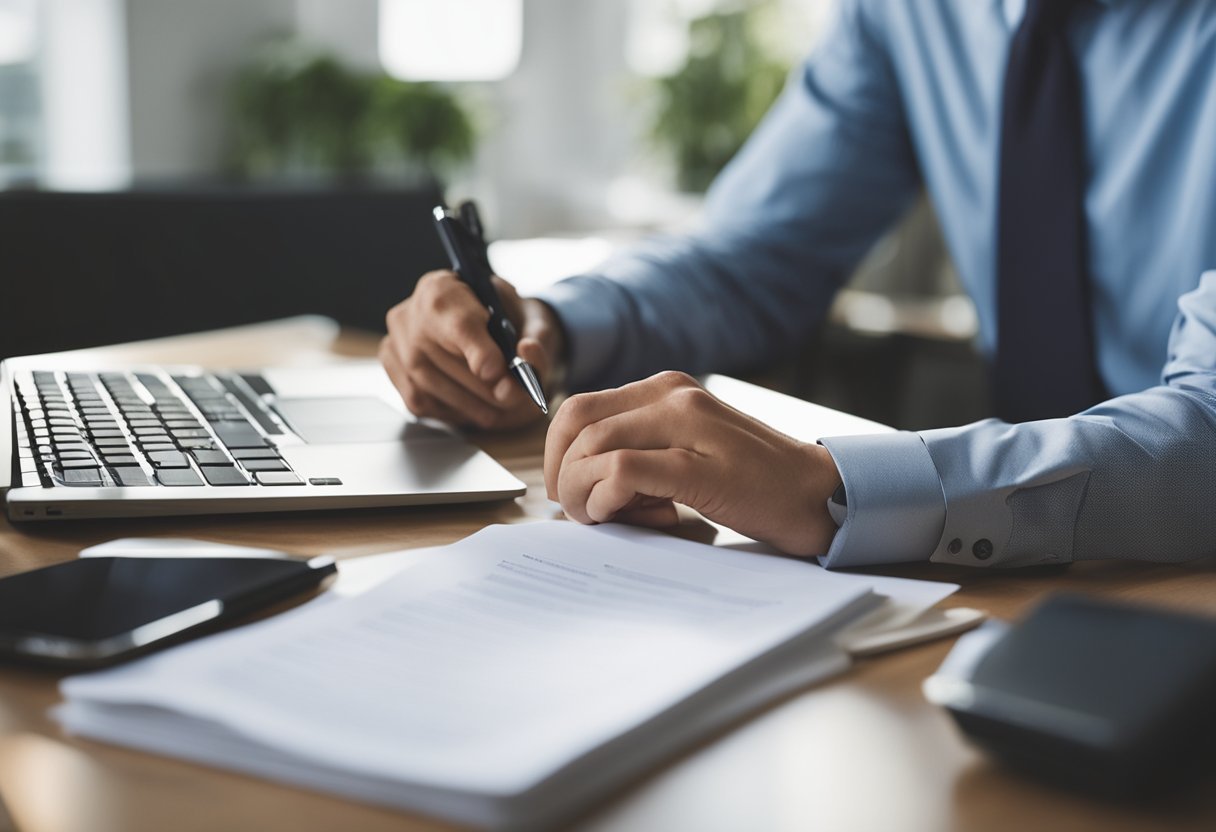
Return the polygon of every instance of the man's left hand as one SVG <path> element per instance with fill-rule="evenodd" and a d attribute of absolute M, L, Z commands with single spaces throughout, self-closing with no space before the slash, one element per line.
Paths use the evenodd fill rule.
<path fill-rule="evenodd" d="M 666 372 L 616 389 L 573 396 L 560 407 L 548 431 L 544 464 L 548 498 L 558 500 L 569 517 L 581 523 L 622 522 L 655 527 L 677 523 L 676 503 L 687 505 L 711 520 L 795 555 L 825 554 L 836 530 L 826 505 L 841 479 L 827 449 L 791 438 L 721 402 L 684 373 Z"/>

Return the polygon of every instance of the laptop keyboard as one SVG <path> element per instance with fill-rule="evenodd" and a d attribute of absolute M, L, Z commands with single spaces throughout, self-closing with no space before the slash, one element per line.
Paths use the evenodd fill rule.
<path fill-rule="evenodd" d="M 283 428 L 255 402 L 257 394 L 241 378 L 206 374 L 173 376 L 157 372 L 33 372 L 18 372 L 14 378 L 18 452 L 24 485 L 83 487 L 281 486 L 305 484 L 280 454 L 270 436 L 285 434 Z"/>

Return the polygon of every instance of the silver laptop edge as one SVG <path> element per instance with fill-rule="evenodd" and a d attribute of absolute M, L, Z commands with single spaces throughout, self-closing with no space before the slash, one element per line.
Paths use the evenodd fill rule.
<path fill-rule="evenodd" d="M 0 362 L 0 400 L 4 401 L 0 429 L 0 484 L 8 518 L 15 521 L 237 513 L 442 504 L 507 499 L 525 494 L 526 486 L 486 454 L 452 431 L 420 422 L 406 412 L 397 397 L 386 394 L 382 383 L 361 384 L 379 371 L 366 364 L 339 365 L 305 369 L 271 368 L 248 371 L 264 376 L 277 391 L 280 381 L 291 394 L 277 397 L 284 407 L 303 421 L 313 439 L 308 439 L 298 430 L 287 430 L 284 436 L 265 436 L 304 483 L 290 486 L 64 486 L 47 487 L 13 478 L 19 450 L 14 443 L 15 375 L 38 370 L 94 373 L 108 371 L 143 372 L 153 369 L 169 378 L 203 371 L 199 367 L 119 362 L 104 367 L 68 366 L 61 362 L 21 358 Z M 379 425 L 363 420 L 363 412 L 347 410 L 356 419 L 345 436 L 340 436 L 342 404 L 370 403 L 387 413 L 390 407 L 396 415 L 396 431 L 382 419 Z"/>
<path fill-rule="evenodd" d="M 0 438 L 0 496 L 10 485 L 12 470 L 16 463 L 13 445 L 13 401 L 11 393 L 11 382 L 8 361 L 0 362 L 0 405 Z"/>

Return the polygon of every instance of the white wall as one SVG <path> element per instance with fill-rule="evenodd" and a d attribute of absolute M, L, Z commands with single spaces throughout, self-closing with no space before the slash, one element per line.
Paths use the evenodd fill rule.
<path fill-rule="evenodd" d="M 130 177 L 132 162 L 127 88 L 126 41 L 123 0 L 44 0 L 39 10 L 38 68 L 43 130 L 42 179 L 52 187 L 89 190 L 122 187 Z"/>
<path fill-rule="evenodd" d="M 323 44 L 349 65 L 365 70 L 378 70 L 378 0 L 296 0 L 296 31 L 304 39 Z"/>
<path fill-rule="evenodd" d="M 225 136 L 227 86 L 235 69 L 248 59 L 255 44 L 269 36 L 293 32 L 296 24 L 296 0 L 126 0 L 126 12 L 131 170 L 136 181 L 213 176 L 221 167 Z"/>
<path fill-rule="evenodd" d="M 487 202 L 494 229 L 499 236 L 525 236 L 549 231 L 604 227 L 608 222 L 605 195 L 611 183 L 629 163 L 637 127 L 630 103 L 630 80 L 626 73 L 625 44 L 628 4 L 619 0 L 525 0 L 524 50 L 517 73 L 489 89 L 491 131 L 485 136 L 468 188 Z"/>
<path fill-rule="evenodd" d="M 211 177 L 221 170 L 225 140 L 226 85 L 256 43 L 271 34 L 293 32 L 328 47 L 354 66 L 376 69 L 378 0 L 43 0 L 49 10 L 44 92 L 47 106 L 48 170 L 59 187 L 118 187 L 126 182 Z M 454 193 L 478 197 L 485 205 L 496 237 L 604 227 L 615 222 L 606 210 L 608 188 L 630 164 L 639 120 L 624 57 L 630 4 L 624 0 L 525 0 L 524 49 L 519 69 L 505 81 L 466 88 L 480 103 L 486 127 L 475 163 L 454 182 Z"/>

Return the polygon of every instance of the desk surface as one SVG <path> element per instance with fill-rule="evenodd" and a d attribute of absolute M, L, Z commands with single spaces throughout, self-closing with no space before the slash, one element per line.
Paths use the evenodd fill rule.
<path fill-rule="evenodd" d="M 1069 796 L 1005 774 L 964 743 L 945 716 L 921 697 L 920 682 L 938 666 L 952 643 L 947 640 L 860 662 L 849 674 L 786 701 L 667 766 L 588 815 L 579 828 L 586 830 L 660 830 L 815 829 L 932 831 L 952 829 L 1069 830 L 1216 829 L 1216 789 L 1208 788 L 1152 809 L 1111 807 Z M 437 829 L 441 824 L 245 777 L 62 736 L 45 712 L 57 699 L 56 676 L 4 669 L 0 673 L 0 831 L 13 827 L 27 832 L 257 829 L 328 830 Z M 513 503 L 282 515 L 80 522 L 15 528 L 0 519 L 0 576 L 70 558 L 87 545 L 123 536 L 188 537 L 347 557 L 452 542 L 491 522 L 519 522 L 553 516 L 542 487 L 543 428 L 475 440 L 529 485 L 529 494 Z M 1000 617 L 1016 616 L 1048 592 L 1066 589 L 1216 613 L 1216 560 L 1181 566 L 1110 563 L 1079 564 L 1055 574 L 1003 574 L 921 565 L 887 571 L 902 576 L 956 581 L 964 587 L 948 603 L 983 608 Z M 373 339 L 345 334 L 333 342 L 324 327 L 315 327 L 302 338 L 244 332 L 153 343 L 112 353 L 124 359 L 184 360 L 220 365 L 324 361 L 343 355 L 371 355 Z"/>

